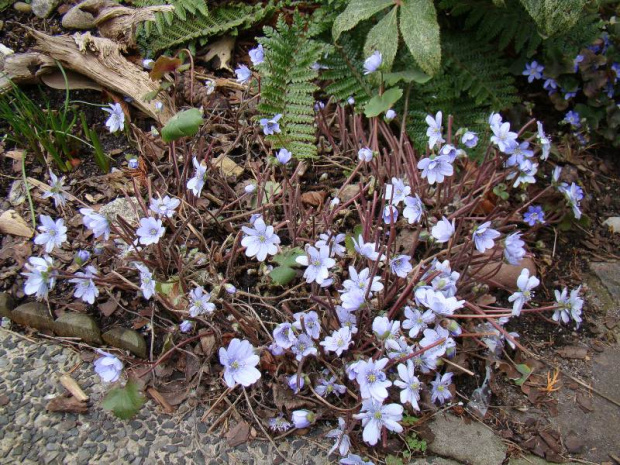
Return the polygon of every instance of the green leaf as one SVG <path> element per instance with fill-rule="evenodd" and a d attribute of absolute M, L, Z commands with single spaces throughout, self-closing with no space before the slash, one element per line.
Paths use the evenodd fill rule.
<path fill-rule="evenodd" d="M 524 384 L 527 380 L 531 374 L 533 370 L 527 365 L 525 364 L 518 364 L 514 367 L 522 374 L 522 377 L 518 379 L 515 380 L 515 384 L 519 385 L 520 386 Z"/>
<path fill-rule="evenodd" d="M 278 266 L 273 269 L 269 274 L 269 275 L 273 281 L 282 286 L 286 285 L 294 279 L 296 275 L 296 271 L 294 269 L 287 266 Z"/>
<path fill-rule="evenodd" d="M 332 30 L 334 41 L 337 41 L 342 33 L 353 28 L 361 21 L 368 19 L 378 12 L 385 8 L 394 4 L 394 0 L 351 0 L 344 12 L 343 12 L 335 19 Z"/>
<path fill-rule="evenodd" d="M 536 23 L 541 33 L 548 37 L 567 30 L 574 26 L 581 17 L 581 12 L 589 0 L 520 0 L 521 3 Z"/>
<path fill-rule="evenodd" d="M 300 265 L 296 262 L 296 258 L 305 254 L 305 253 L 300 247 L 296 247 L 289 250 L 282 252 L 278 254 L 273 257 L 273 261 L 282 266 L 293 267 L 299 266 Z"/>
<path fill-rule="evenodd" d="M 398 7 L 394 6 L 391 11 L 387 14 L 369 31 L 364 48 L 364 52 L 365 56 L 370 56 L 376 50 L 380 51 L 383 59 L 382 68 L 389 71 L 391 68 L 397 51 L 399 40 L 397 21 L 397 13 Z"/>
<path fill-rule="evenodd" d="M 400 30 L 404 40 L 412 55 L 423 71 L 430 75 L 436 74 L 439 70 L 441 62 L 441 56 L 440 33 L 436 10 L 432 0 L 406 0 L 401 8 L 400 17 Z"/>
<path fill-rule="evenodd" d="M 387 85 L 392 86 L 400 82 L 410 83 L 414 82 L 418 84 L 424 84 L 429 81 L 432 77 L 419 70 L 406 70 L 408 71 L 393 72 L 384 74 L 383 77 L 384 81 Z"/>
<path fill-rule="evenodd" d="M 144 403 L 145 399 L 139 391 L 138 386 L 136 383 L 130 380 L 123 388 L 115 388 L 108 392 L 102 403 L 103 409 L 110 410 L 119 418 L 124 419 L 128 419 L 135 415 Z"/>
<path fill-rule="evenodd" d="M 385 459 L 385 461 L 386 465 L 403 465 L 403 460 L 400 458 L 396 456 L 392 455 L 388 455 Z"/>
<path fill-rule="evenodd" d="M 354 242 L 353 244 L 353 239 L 358 240 L 360 234 L 362 234 L 363 229 L 361 225 L 356 225 L 353 231 L 353 235 L 347 235 L 345 238 L 345 246 L 348 251 L 353 254 L 355 253 Z"/>
<path fill-rule="evenodd" d="M 182 137 L 190 137 L 196 134 L 203 122 L 202 114 L 200 110 L 193 108 L 188 110 L 182 111 L 173 116 L 166 124 L 161 131 L 162 140 L 166 143 L 180 139 Z"/>
<path fill-rule="evenodd" d="M 402 97 L 403 91 L 399 88 L 391 88 L 383 93 L 382 95 L 378 95 L 372 98 L 366 105 L 365 112 L 366 117 L 372 117 L 380 115 L 386 111 L 397 101 Z"/>

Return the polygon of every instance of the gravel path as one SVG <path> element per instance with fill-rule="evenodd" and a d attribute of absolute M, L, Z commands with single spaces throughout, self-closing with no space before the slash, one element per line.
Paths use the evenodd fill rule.
<path fill-rule="evenodd" d="M 217 436 L 205 434 L 211 424 L 199 422 L 205 408 L 181 407 L 175 414 L 167 415 L 150 399 L 135 418 L 128 421 L 119 420 L 99 406 L 106 389 L 92 369 L 92 364 L 82 362 L 78 354 L 57 344 L 45 342 L 34 343 L 0 328 L 0 463 L 5 464 L 136 464 L 274 464 L 279 459 L 269 442 L 256 441 L 233 448 L 228 447 L 226 440 Z M 65 391 L 57 378 L 77 366 L 71 375 L 91 398 L 88 414 L 50 413 L 45 408 L 50 399 Z M 277 446 L 295 464 L 329 464 L 326 453 L 330 446 L 317 433 L 282 441 Z"/>

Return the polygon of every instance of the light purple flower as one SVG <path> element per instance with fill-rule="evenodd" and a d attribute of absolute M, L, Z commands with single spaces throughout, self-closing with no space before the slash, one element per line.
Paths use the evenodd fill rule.
<path fill-rule="evenodd" d="M 428 357 L 437 358 L 443 356 L 448 349 L 455 347 L 455 342 L 450 336 L 448 331 L 440 326 L 438 325 L 433 329 L 427 329 L 423 331 L 424 336 L 420 341 L 420 346 L 424 348 L 429 347 L 443 339 L 445 339 L 443 342 L 425 351 Z"/>
<path fill-rule="evenodd" d="M 260 43 L 256 48 L 249 50 L 249 56 L 254 66 L 258 66 L 264 62 L 264 51 L 263 47 Z"/>
<path fill-rule="evenodd" d="M 290 389 L 296 394 L 297 394 L 304 388 L 305 384 L 305 380 L 303 375 L 299 376 L 296 374 L 294 374 L 288 377 L 287 378 L 287 383 Z"/>
<path fill-rule="evenodd" d="M 389 224 L 396 223 L 396 222 L 398 218 L 398 209 L 393 205 L 386 205 L 384 208 L 382 218 L 384 222 L 384 223 Z"/>
<path fill-rule="evenodd" d="M 365 461 L 358 455 L 354 454 L 350 454 L 345 458 L 341 459 L 339 463 L 341 465 L 374 465 L 374 462 L 370 461 Z"/>
<path fill-rule="evenodd" d="M 317 350 L 312 339 L 308 335 L 301 333 L 296 339 L 291 348 L 292 351 L 295 355 L 297 361 L 300 361 L 305 357 L 313 355 L 317 356 Z"/>
<path fill-rule="evenodd" d="M 250 80 L 252 76 L 251 70 L 245 65 L 241 65 L 234 71 L 237 77 L 237 82 L 241 84 L 247 84 Z"/>
<path fill-rule="evenodd" d="M 419 298 L 422 303 L 438 315 L 443 316 L 449 316 L 453 315 L 455 310 L 463 308 L 465 301 L 463 300 L 458 300 L 454 297 L 446 297 L 442 292 L 436 291 L 433 289 L 428 289 L 422 290 L 421 288 L 420 293 L 416 292 L 416 298 Z M 423 292 L 425 295 L 421 298 L 420 298 Z"/>
<path fill-rule="evenodd" d="M 435 145 L 439 145 L 445 141 L 442 136 L 442 112 L 438 111 L 434 118 L 430 115 L 426 116 L 425 120 L 428 126 L 429 126 L 426 132 L 426 134 L 429 139 L 429 146 L 432 150 Z"/>
<path fill-rule="evenodd" d="M 445 155 L 440 155 L 440 156 L 423 159 L 418 162 L 417 167 L 422 170 L 421 178 L 426 178 L 431 185 L 436 183 L 442 183 L 445 177 L 453 175 L 454 169 L 449 157 Z"/>
<path fill-rule="evenodd" d="M 372 150 L 368 147 L 364 147 L 358 150 L 358 160 L 361 161 L 368 162 L 372 161 L 374 154 Z"/>
<path fill-rule="evenodd" d="M 505 153 L 509 150 L 513 148 L 518 144 L 516 140 L 518 136 L 517 133 L 510 131 L 510 123 L 505 122 L 500 124 L 491 126 L 491 128 L 494 134 L 491 138 L 491 142 L 492 142 L 498 146 L 499 150 Z"/>
<path fill-rule="evenodd" d="M 49 183 L 50 189 L 46 191 L 42 194 L 42 198 L 47 198 L 52 197 L 56 208 L 64 206 L 66 203 L 66 196 L 67 192 L 64 186 L 64 177 L 58 178 L 50 169 L 49 173 L 50 179 Z"/>
<path fill-rule="evenodd" d="M 281 133 L 280 125 L 279 125 L 278 121 L 282 118 L 282 114 L 277 114 L 271 119 L 266 118 L 260 119 L 259 123 L 263 129 L 263 133 L 266 135 L 272 135 L 276 133 Z"/>
<path fill-rule="evenodd" d="M 403 211 L 403 216 L 408 220 L 409 224 L 418 223 L 421 219 L 424 212 L 424 206 L 417 193 L 415 196 L 409 196 L 405 197 L 404 201 L 405 207 Z"/>
<path fill-rule="evenodd" d="M 109 116 L 105 123 L 106 127 L 108 128 L 110 133 L 114 133 L 124 128 L 125 119 L 125 115 L 123 109 L 119 103 L 115 103 L 113 104 L 109 104 L 109 108 L 102 108 L 103 111 L 108 113 Z"/>
<path fill-rule="evenodd" d="M 166 228 L 162 226 L 162 220 L 157 219 L 150 217 L 140 219 L 140 226 L 135 233 L 139 236 L 139 242 L 144 245 L 155 244 L 159 242 L 159 240 L 165 233 Z"/>
<path fill-rule="evenodd" d="M 390 121 L 394 119 L 397 115 L 395 111 L 392 109 L 388 109 L 390 110 L 386 111 L 385 116 L 386 121 Z"/>
<path fill-rule="evenodd" d="M 345 350 L 347 350 L 352 342 L 351 336 L 351 331 L 349 327 L 344 326 L 336 331 L 332 332 L 331 336 L 327 336 L 320 344 L 327 351 L 335 352 L 339 358 Z"/>
<path fill-rule="evenodd" d="M 552 78 L 546 78 L 543 84 L 543 88 L 548 91 L 548 95 L 551 95 L 557 92 L 558 86 L 558 84 L 556 80 Z"/>
<path fill-rule="evenodd" d="M 92 278 L 97 275 L 97 270 L 92 266 L 87 266 L 84 272 L 76 272 L 73 279 L 70 279 L 69 282 L 76 284 L 74 292 L 74 297 L 79 298 L 90 304 L 94 304 L 95 298 L 99 295 L 99 291 L 96 286 Z"/>
<path fill-rule="evenodd" d="M 355 289 L 341 294 L 342 307 L 346 310 L 350 312 L 356 311 L 366 303 L 365 297 L 365 293 Z"/>
<path fill-rule="evenodd" d="M 481 253 L 483 253 L 487 250 L 493 248 L 495 244 L 494 240 L 500 236 L 499 232 L 491 228 L 491 223 L 492 222 L 488 221 L 476 227 L 475 228 L 472 236 L 475 244 L 476 249 Z"/>
<path fill-rule="evenodd" d="M 361 413 L 353 416 L 356 419 L 361 419 L 363 427 L 363 438 L 365 442 L 371 445 L 376 445 L 380 437 L 383 426 L 390 431 L 400 433 L 404 430 L 398 422 L 402 420 L 402 414 L 404 409 L 401 405 L 395 404 L 390 404 L 384 405 L 372 399 L 363 400 Z"/>
<path fill-rule="evenodd" d="M 360 234 L 357 242 L 354 237 L 352 240 L 354 247 L 355 251 L 359 253 L 362 256 L 372 261 L 381 260 L 381 261 L 385 259 L 385 255 L 379 253 L 376 249 L 376 243 L 372 242 L 364 242 L 363 236 Z"/>
<path fill-rule="evenodd" d="M 256 219 L 253 224 L 253 229 L 243 226 L 242 229 L 245 234 L 241 242 L 242 246 L 246 247 L 245 254 L 249 257 L 255 257 L 259 261 L 265 261 L 268 255 L 276 255 L 280 241 L 279 237 L 274 231 L 273 225 L 267 226 L 262 217 Z"/>
<path fill-rule="evenodd" d="M 444 144 L 439 151 L 439 155 L 448 157 L 450 164 L 454 162 L 457 156 L 457 151 L 455 147 L 453 145 L 449 144 Z"/>
<path fill-rule="evenodd" d="M 541 206 L 530 205 L 526 211 L 523 216 L 524 221 L 530 226 L 534 226 L 536 224 L 545 224 L 545 217 L 544 212 Z"/>
<path fill-rule="evenodd" d="M 325 246 L 329 247 L 331 252 L 330 256 L 337 256 L 342 257 L 346 255 L 346 247 L 340 244 L 343 244 L 346 238 L 346 235 L 341 233 L 339 234 L 335 234 L 329 231 L 327 233 L 323 233 L 318 236 L 320 240 L 315 243 L 315 248 L 320 248 Z"/>
<path fill-rule="evenodd" d="M 41 233 L 37 235 L 34 240 L 35 244 L 40 245 L 45 245 L 45 253 L 51 253 L 54 249 L 56 247 L 60 248 L 67 239 L 67 229 L 62 218 L 55 221 L 49 216 L 45 215 L 41 215 L 40 218 L 41 226 L 37 227 Z"/>
<path fill-rule="evenodd" d="M 273 333 L 273 337 L 277 345 L 284 349 L 288 349 L 292 346 L 296 339 L 292 324 L 287 322 L 281 323 L 274 329 Z"/>
<path fill-rule="evenodd" d="M 355 100 L 351 95 L 350 97 L 348 97 L 347 102 L 349 105 L 353 105 L 355 104 Z"/>
<path fill-rule="evenodd" d="M 53 266 L 53 260 L 48 254 L 41 257 L 30 257 L 26 266 L 27 272 L 21 273 L 28 278 L 24 285 L 24 293 L 27 295 L 35 295 L 38 300 L 47 298 L 48 293 L 54 287 L 56 280 L 56 273 Z"/>
<path fill-rule="evenodd" d="M 292 157 L 292 153 L 286 149 L 285 148 L 281 148 L 276 155 L 276 159 L 280 164 L 285 165 L 290 161 Z"/>
<path fill-rule="evenodd" d="M 96 348 L 96 352 L 103 356 L 94 361 L 94 370 L 100 377 L 103 382 L 110 383 L 118 381 L 123 369 L 123 363 L 115 356 L 109 353 Z"/>
<path fill-rule="evenodd" d="M 329 278 L 329 269 L 334 267 L 336 262 L 330 256 L 329 247 L 325 246 L 321 247 L 318 249 L 309 245 L 306 245 L 306 254 L 296 257 L 296 262 L 301 265 L 307 267 L 303 275 L 307 283 L 315 282 L 320 285 Z"/>
<path fill-rule="evenodd" d="M 431 234 L 435 240 L 439 243 L 443 243 L 448 242 L 455 232 L 455 222 L 454 218 L 451 223 L 446 217 L 442 217 L 442 218 L 431 230 Z"/>
<path fill-rule="evenodd" d="M 366 294 L 369 288 L 372 296 L 372 293 L 381 291 L 385 287 L 381 283 L 381 277 L 379 276 L 369 277 L 370 269 L 366 268 L 358 273 L 353 266 L 349 266 L 349 278 L 343 282 L 343 288 L 347 291 L 357 290 L 365 294 Z"/>
<path fill-rule="evenodd" d="M 411 192 L 411 187 L 405 184 L 403 179 L 392 177 L 392 184 L 386 184 L 385 187 L 386 189 L 385 200 L 393 205 L 397 206 L 408 197 Z"/>
<path fill-rule="evenodd" d="M 405 319 L 402 324 L 402 329 L 409 329 L 409 337 L 416 338 L 420 332 L 426 329 L 429 325 L 435 321 L 435 313 L 430 309 L 422 313 L 419 309 L 406 306 L 404 311 Z"/>
<path fill-rule="evenodd" d="M 574 215 L 576 219 L 580 219 L 582 214 L 580 208 L 580 201 L 583 199 L 584 195 L 583 189 L 573 182 L 570 186 L 566 183 L 561 184 L 558 189 L 564 194 L 569 206 L 571 206 Z"/>
<path fill-rule="evenodd" d="M 75 263 L 79 265 L 80 266 L 84 265 L 90 258 L 91 254 L 86 250 L 80 250 L 75 254 L 74 259 Z"/>
<path fill-rule="evenodd" d="M 507 236 L 504 242 L 504 257 L 509 264 L 514 265 L 518 265 L 524 257 L 526 253 L 524 246 L 526 244 L 521 239 L 521 232 L 516 232 L 508 236 Z"/>
<path fill-rule="evenodd" d="M 531 83 L 535 80 L 542 78 L 542 74 L 545 66 L 540 65 L 537 61 L 533 61 L 530 63 L 526 64 L 525 69 L 522 73 L 523 75 L 528 77 L 528 82 Z"/>
<path fill-rule="evenodd" d="M 474 132 L 468 130 L 464 132 L 461 138 L 461 143 L 467 147 L 472 148 L 476 146 L 479 140 L 478 135 Z"/>
<path fill-rule="evenodd" d="M 538 165 L 537 163 L 533 163 L 530 159 L 524 159 L 519 165 L 518 171 L 510 173 L 507 175 L 506 179 L 515 179 L 515 182 L 513 183 L 513 187 L 517 187 L 521 184 L 534 184 L 536 181 L 535 174 L 537 173 Z"/>
<path fill-rule="evenodd" d="M 179 328 L 182 333 L 188 333 L 192 331 L 194 323 L 192 321 L 188 320 L 184 320 L 180 323 Z"/>
<path fill-rule="evenodd" d="M 379 51 L 375 51 L 373 54 L 364 61 L 364 74 L 367 75 L 374 72 L 378 70 L 382 63 L 382 55 Z"/>
<path fill-rule="evenodd" d="M 537 137 L 541 147 L 542 152 L 540 156 L 541 160 L 545 160 L 549 157 L 551 146 L 551 141 L 546 135 L 544 131 L 542 123 L 539 121 L 537 121 L 537 129 L 538 127 Z"/>
<path fill-rule="evenodd" d="M 413 270 L 413 266 L 411 264 L 411 257 L 407 255 L 398 255 L 398 256 L 390 260 L 390 268 L 391 272 L 402 278 L 406 278 L 409 273 Z"/>
<path fill-rule="evenodd" d="M 215 305 L 210 302 L 211 294 L 205 291 L 205 290 L 201 285 L 190 291 L 189 298 L 190 302 L 189 313 L 191 317 L 195 318 L 201 315 L 206 314 L 212 314 L 215 310 Z"/>
<path fill-rule="evenodd" d="M 172 198 L 167 195 L 162 198 L 151 198 L 150 205 L 150 209 L 157 215 L 161 216 L 161 217 L 165 216 L 171 218 L 174 216 L 176 208 L 180 205 L 180 200 L 176 198 Z"/>
<path fill-rule="evenodd" d="M 316 414 L 308 410 L 299 410 L 293 411 L 292 416 L 292 421 L 296 429 L 300 429 L 308 427 L 313 424 L 316 419 Z"/>
<path fill-rule="evenodd" d="M 510 156 L 505 163 L 505 166 L 508 167 L 521 165 L 526 159 L 533 157 L 534 153 L 533 150 L 529 150 L 529 142 L 525 141 L 519 144 L 516 144 L 508 149 L 507 149 L 505 153 L 510 155 Z"/>
<path fill-rule="evenodd" d="M 554 321 L 561 321 L 564 323 L 568 323 L 572 317 L 575 322 L 578 329 L 582 321 L 581 315 L 584 302 L 582 298 L 579 295 L 581 289 L 581 285 L 571 291 L 569 296 L 566 287 L 561 291 L 555 290 L 556 303 L 558 308 L 556 308 L 552 317 Z"/>
<path fill-rule="evenodd" d="M 300 331 L 305 327 L 305 331 L 307 335 L 314 339 L 318 339 L 320 335 L 321 328 L 318 314 L 314 311 L 307 312 L 298 312 L 293 315 L 295 319 L 292 325 L 295 328 Z M 302 317 L 303 319 L 303 326 L 302 323 Z"/>
<path fill-rule="evenodd" d="M 335 376 L 333 376 L 328 380 L 324 378 L 319 379 L 317 386 L 316 385 L 315 390 L 322 398 L 330 394 L 342 395 L 346 392 L 346 388 L 344 385 L 336 383 L 337 380 Z"/>
<path fill-rule="evenodd" d="M 532 290 L 540 284 L 540 281 L 534 276 L 530 277 L 530 273 L 528 269 L 524 268 L 517 280 L 518 291 L 514 293 L 508 298 L 509 302 L 513 302 L 513 308 L 512 312 L 513 316 L 519 316 L 524 305 L 531 300 L 534 294 Z"/>
<path fill-rule="evenodd" d="M 452 397 L 449 387 L 452 381 L 452 372 L 448 372 L 441 376 L 438 372 L 435 379 L 436 380 L 431 381 L 431 401 L 434 402 L 444 403 Z"/>
<path fill-rule="evenodd" d="M 346 429 L 347 429 L 345 420 L 341 416 L 338 419 L 338 427 L 329 431 L 326 435 L 327 438 L 335 438 L 336 440 L 334 445 L 328 453 L 328 456 L 332 454 L 337 448 L 340 455 L 345 456 L 349 452 L 350 446 L 350 438 L 346 433 Z"/>
<path fill-rule="evenodd" d="M 194 172 L 194 176 L 188 180 L 187 185 L 187 189 L 191 190 L 195 197 L 199 197 L 203 188 L 205 183 L 207 170 L 207 166 L 203 163 L 199 163 L 195 156 L 192 161 L 195 170 Z"/>
<path fill-rule="evenodd" d="M 372 328 L 373 332 L 379 341 L 395 340 L 399 337 L 400 333 L 400 321 L 391 321 L 386 317 L 382 316 L 378 316 L 373 319 Z"/>
<path fill-rule="evenodd" d="M 387 387 L 391 386 L 392 382 L 388 380 L 383 370 L 387 364 L 389 360 L 388 358 L 383 358 L 375 361 L 371 358 L 366 361 L 360 360 L 356 367 L 356 380 L 360 387 L 360 392 L 363 399 L 374 399 L 379 402 L 383 402 L 388 396 Z"/>
<path fill-rule="evenodd" d="M 564 121 L 569 124 L 574 128 L 579 128 L 581 125 L 579 112 L 578 114 L 576 111 L 568 111 L 565 116 Z"/>
<path fill-rule="evenodd" d="M 417 401 L 420 399 L 420 393 L 421 383 L 418 378 L 414 374 L 414 366 L 412 360 L 407 360 L 406 364 L 398 364 L 397 369 L 400 379 L 395 381 L 393 384 L 401 389 L 400 396 L 401 405 L 402 404 L 410 403 L 414 410 L 419 411 L 420 409 Z"/>
<path fill-rule="evenodd" d="M 281 415 L 269 419 L 268 422 L 269 427 L 272 431 L 283 432 L 288 431 L 293 425 Z"/>
<path fill-rule="evenodd" d="M 579 54 L 580 55 L 577 55 L 573 61 L 574 70 L 575 74 L 579 69 L 579 64 L 584 60 L 584 56 Z"/>
<path fill-rule="evenodd" d="M 219 348 L 219 356 L 220 362 L 224 367 L 224 381 L 229 388 L 235 387 L 238 383 L 245 387 L 247 387 L 258 381 L 261 376 L 260 372 L 256 367 L 260 361 L 259 356 L 254 353 L 254 347 L 248 341 L 235 338 L 231 340 L 227 349 L 223 348 Z"/>
<path fill-rule="evenodd" d="M 147 70 L 152 70 L 155 63 L 156 62 L 152 59 L 147 58 L 142 60 L 142 66 Z"/>
<path fill-rule="evenodd" d="M 155 294 L 155 290 L 156 282 L 153 278 L 153 276 L 149 269 L 141 263 L 135 262 L 134 265 L 138 270 L 140 274 L 140 278 L 141 282 L 140 288 L 142 292 L 144 298 L 148 300 Z"/>
<path fill-rule="evenodd" d="M 354 312 L 348 310 L 341 306 L 336 306 L 336 312 L 339 322 L 343 328 L 346 328 L 350 330 L 351 334 L 356 334 L 358 330 L 356 326 L 357 322 L 356 317 Z"/>

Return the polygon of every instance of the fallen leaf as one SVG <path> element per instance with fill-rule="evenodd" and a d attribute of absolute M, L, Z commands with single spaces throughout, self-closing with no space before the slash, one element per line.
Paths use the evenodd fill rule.
<path fill-rule="evenodd" d="M 118 304 L 114 299 L 110 299 L 106 302 L 98 305 L 99 310 L 101 311 L 104 316 L 108 317 L 112 315 L 117 308 Z"/>
<path fill-rule="evenodd" d="M 591 397 L 590 397 L 586 394 L 582 391 L 578 392 L 576 397 L 576 401 L 581 410 L 585 413 L 589 413 L 594 411 Z"/>
<path fill-rule="evenodd" d="M 58 412 L 81 413 L 87 413 L 88 409 L 87 403 L 80 401 L 73 397 L 58 396 L 52 399 L 46 406 L 46 410 L 50 412 Z"/>
<path fill-rule="evenodd" d="M 151 80 L 156 81 L 162 78 L 167 72 L 171 72 L 176 70 L 183 62 L 178 58 L 172 58 L 162 55 L 156 60 L 156 61 L 153 65 L 153 67 L 149 74 Z"/>
<path fill-rule="evenodd" d="M 230 430 L 226 435 L 227 442 L 229 447 L 235 447 L 244 443 L 248 441 L 250 432 L 250 428 L 247 422 L 242 421 Z"/>
<path fill-rule="evenodd" d="M 206 63 L 217 57 L 219 62 L 216 69 L 224 69 L 233 72 L 233 70 L 230 66 L 230 62 L 236 38 L 228 36 L 221 39 L 211 44 L 207 48 L 207 52 L 203 59 Z"/>
<path fill-rule="evenodd" d="M 316 207 L 320 207 L 324 202 L 327 193 L 324 191 L 310 191 L 312 192 L 307 192 L 301 195 L 301 199 L 303 204 Z"/>
<path fill-rule="evenodd" d="M 214 335 L 207 335 L 200 338 L 200 342 L 201 348 L 206 359 L 214 355 L 215 349 L 216 340 Z"/>
<path fill-rule="evenodd" d="M 16 211 L 12 210 L 6 210 L 0 217 L 0 233 L 15 235 L 28 238 L 33 237 L 34 231 Z"/>

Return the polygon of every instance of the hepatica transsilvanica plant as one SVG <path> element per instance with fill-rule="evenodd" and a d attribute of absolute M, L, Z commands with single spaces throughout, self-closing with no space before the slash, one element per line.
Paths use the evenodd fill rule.
<path fill-rule="evenodd" d="M 268 426 L 275 432 L 311 427 L 321 420 L 337 420 L 339 426 L 327 433 L 335 442 L 332 452 L 345 456 L 343 463 L 361 463 L 349 450 L 359 437 L 371 447 L 402 431 L 403 414 L 418 412 L 431 402 L 440 405 L 454 401 L 453 377 L 466 358 L 459 350 L 468 338 L 498 358 L 506 345 L 519 347 L 518 334 L 507 329 L 512 320 L 529 313 L 549 312 L 558 324 L 581 323 L 582 303 L 578 289 L 557 289 L 555 302 L 538 303 L 535 294 L 540 282 L 525 245 L 539 229 L 561 221 L 568 215 L 580 218 L 583 191 L 577 184 L 561 182 L 561 168 L 548 160 L 551 144 L 540 123 L 532 120 L 517 132 L 497 113 L 489 117 L 490 143 L 480 164 L 470 161 L 467 152 L 477 146 L 479 136 L 465 129 L 455 130 L 441 112 L 426 117 L 428 142 L 425 154 L 416 153 L 406 137 L 394 138 L 389 119 L 366 120 L 339 107 L 333 112 L 338 127 L 330 129 L 321 112 L 317 117 L 321 131 L 332 130 L 334 157 L 352 166 L 330 198 L 308 210 L 300 199 L 300 182 L 305 165 L 291 163 L 290 153 L 281 147 L 272 146 L 274 157 L 251 182 L 252 186 L 214 214 L 202 215 L 196 200 L 210 187 L 211 163 L 202 155 L 187 156 L 185 189 L 178 198 L 164 193 L 139 201 L 143 216 L 133 227 L 124 219 L 109 218 L 87 207 L 80 210 L 84 227 L 95 240 L 92 252 L 78 251 L 75 262 L 81 270 L 70 274 L 53 259 L 55 251 L 83 232 L 69 231 L 62 220 L 43 215 L 35 241 L 41 253 L 28 259 L 24 292 L 45 300 L 61 279 L 73 286 L 75 297 L 93 305 L 102 288 L 120 288 L 157 306 L 181 325 L 169 331 L 181 339 L 194 340 L 205 328 L 220 341 L 221 382 L 230 390 L 279 384 L 297 398 L 304 407 L 282 412 L 273 406 Z M 105 381 L 117 381 L 124 364 L 104 352 L 96 368 Z M 198 221 L 227 222 L 231 235 L 217 244 L 218 234 L 197 237 Z M 497 282 L 497 272 L 509 266 L 516 270 L 516 283 Z M 57 178 L 51 174 L 54 203 L 64 204 L 66 190 L 57 188 Z M 276 134 L 285 114 L 259 124 Z M 234 269 L 240 265 L 256 282 L 241 281 Z M 100 244 L 115 251 L 107 261 L 102 259 Z M 274 282 L 288 288 L 280 296 L 264 298 L 278 289 Z M 239 214 L 239 205 L 250 206 Z M 288 279 L 280 277 L 285 267 Z"/>

